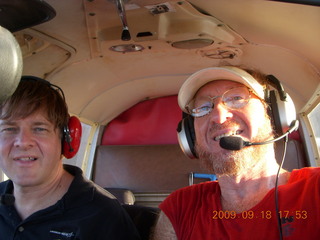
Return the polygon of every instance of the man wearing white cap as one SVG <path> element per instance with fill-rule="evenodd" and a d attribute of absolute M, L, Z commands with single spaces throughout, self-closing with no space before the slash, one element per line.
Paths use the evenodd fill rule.
<path fill-rule="evenodd" d="M 320 168 L 306 168 L 289 172 L 281 168 L 277 163 L 273 143 L 281 138 L 287 138 L 289 133 L 296 129 L 298 124 L 293 102 L 290 97 L 283 89 L 281 84 L 274 76 L 230 66 L 208 68 L 199 71 L 190 76 L 184 83 L 179 91 L 178 100 L 180 108 L 189 115 L 182 122 L 178 133 L 180 145 L 185 153 L 192 158 L 199 158 L 206 168 L 218 177 L 218 181 L 208 182 L 194 185 L 178 190 L 170 195 L 160 206 L 161 212 L 154 231 L 153 240 L 168 240 L 181 239 L 185 240 L 226 239 L 319 239 L 320 235 L 320 229 L 311 224 L 319 222 L 320 218 Z M 185 124 L 186 120 L 192 124 Z"/>

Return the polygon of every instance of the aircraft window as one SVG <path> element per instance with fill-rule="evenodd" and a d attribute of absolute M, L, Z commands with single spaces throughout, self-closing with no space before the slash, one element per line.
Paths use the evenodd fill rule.
<path fill-rule="evenodd" d="M 0 168 L 0 182 L 3 181 L 8 180 L 8 178 L 1 170 Z"/>
<path fill-rule="evenodd" d="M 80 146 L 78 152 L 73 158 L 69 159 L 65 159 L 63 160 L 65 164 L 68 164 L 77 166 L 83 170 L 85 176 L 89 178 L 91 177 L 91 173 L 93 162 L 93 158 L 94 152 L 91 151 L 91 146 L 96 146 L 97 141 L 99 133 L 98 125 L 88 121 L 81 119 L 82 133 L 81 141 Z"/>
<path fill-rule="evenodd" d="M 320 103 L 317 104 L 317 105 L 307 116 L 310 122 L 310 123 L 317 146 L 318 156 L 320 152 L 320 124 L 319 126 L 320 118 Z M 319 162 L 319 159 L 318 160 Z"/>

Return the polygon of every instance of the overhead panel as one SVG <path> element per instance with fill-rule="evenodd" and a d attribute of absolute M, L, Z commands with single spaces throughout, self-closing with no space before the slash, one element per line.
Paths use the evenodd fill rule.
<path fill-rule="evenodd" d="M 152 50 L 155 42 L 157 43 L 157 52 L 160 49 L 179 49 L 183 50 L 209 48 L 212 55 L 212 49 L 223 49 L 215 52 L 215 54 L 220 54 L 224 58 L 230 58 L 241 54 L 241 51 L 237 49 L 248 42 L 222 22 L 212 16 L 207 15 L 199 11 L 186 1 L 172 2 L 168 2 L 155 5 L 140 6 L 127 4 L 125 12 L 129 31 L 131 37 L 131 41 L 121 41 L 122 26 L 120 18 L 117 14 L 116 6 L 114 3 L 114 14 L 103 14 L 103 8 L 110 10 L 110 4 L 103 4 L 104 1 L 97 0 L 92 2 L 84 1 L 89 36 L 92 54 L 92 57 L 102 57 L 107 54 L 110 54 L 110 50 L 119 49 L 129 49 L 124 52 L 140 51 L 147 49 Z M 225 54 L 224 48 L 233 53 Z M 99 8 L 99 12 L 94 11 Z"/>

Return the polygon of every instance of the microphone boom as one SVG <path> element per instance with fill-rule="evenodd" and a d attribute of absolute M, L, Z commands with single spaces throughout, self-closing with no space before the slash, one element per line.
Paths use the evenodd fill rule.
<path fill-rule="evenodd" d="M 221 147 L 228 150 L 236 150 L 234 151 L 240 150 L 244 147 L 254 145 L 262 145 L 272 143 L 277 141 L 287 136 L 295 130 L 297 130 L 298 126 L 299 126 L 299 122 L 298 120 L 294 120 L 291 124 L 289 130 L 285 133 L 282 135 L 274 139 L 268 140 L 270 141 L 258 142 L 250 142 L 244 141 L 241 137 L 237 136 L 232 136 L 222 137 L 219 142 L 220 146 Z"/>

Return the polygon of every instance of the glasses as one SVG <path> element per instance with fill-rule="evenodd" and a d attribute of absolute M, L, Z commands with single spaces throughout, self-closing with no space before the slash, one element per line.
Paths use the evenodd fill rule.
<path fill-rule="evenodd" d="M 208 114 L 213 110 L 214 106 L 214 100 L 220 97 L 221 97 L 223 105 L 230 109 L 238 109 L 242 108 L 247 105 L 251 97 L 251 90 L 246 87 L 236 87 L 238 88 L 233 88 L 225 92 L 220 96 L 211 97 L 209 96 L 193 99 L 186 107 L 186 108 L 191 116 L 196 117 L 200 117 L 204 116 Z"/>

